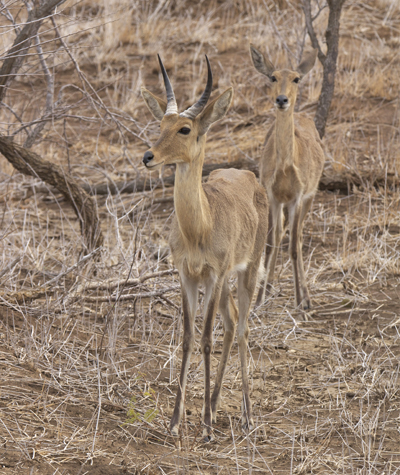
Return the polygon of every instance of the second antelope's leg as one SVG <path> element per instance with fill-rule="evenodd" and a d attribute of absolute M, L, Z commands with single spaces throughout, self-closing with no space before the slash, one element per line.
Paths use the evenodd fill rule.
<path fill-rule="evenodd" d="M 238 317 L 238 311 L 229 288 L 228 279 L 226 278 L 223 283 L 219 305 L 219 309 L 223 317 L 224 331 L 224 336 L 222 352 L 218 367 L 218 369 L 214 388 L 211 399 L 212 422 L 215 423 L 217 416 L 217 411 L 219 407 L 222 383 L 227 363 L 230 353 L 235 334 Z"/>
<path fill-rule="evenodd" d="M 188 371 L 189 370 L 190 360 L 194 345 L 194 321 L 197 309 L 198 295 L 198 285 L 197 281 L 181 276 L 182 307 L 183 313 L 183 342 L 182 346 L 183 352 L 181 370 L 178 389 L 173 413 L 170 424 L 171 434 L 178 435 L 180 421 L 183 413 Z"/>
<path fill-rule="evenodd" d="M 216 282 L 211 277 L 206 284 L 206 290 L 204 310 L 204 323 L 203 332 L 201 340 L 201 348 L 204 364 L 204 394 L 203 417 L 204 428 L 203 433 L 204 441 L 207 442 L 212 440 L 211 394 L 210 385 L 211 361 L 212 342 L 214 321 L 220 298 L 223 284 L 225 277 Z"/>
<path fill-rule="evenodd" d="M 301 241 L 300 236 L 301 230 L 300 223 L 300 219 L 302 212 L 302 203 L 300 199 L 295 202 L 290 204 L 288 208 L 289 212 L 290 239 L 289 250 L 290 258 L 292 262 L 293 272 L 294 278 L 295 296 L 296 308 L 302 304 L 302 294 L 303 292 L 300 283 L 301 273 L 299 268 L 302 263 L 302 259 L 298 257 L 301 253 L 300 242 Z"/>
<path fill-rule="evenodd" d="M 300 218 L 299 219 L 299 243 L 298 247 L 299 251 L 298 258 L 298 262 L 300 282 L 300 287 L 303 309 L 307 310 L 311 308 L 311 303 L 307 286 L 305 274 L 304 270 L 303 255 L 303 226 L 305 218 L 311 206 L 313 200 L 313 196 L 304 200 L 302 205 Z"/>
<path fill-rule="evenodd" d="M 242 385 L 243 398 L 242 401 L 242 426 L 244 430 L 253 430 L 254 424 L 252 413 L 252 409 L 249 392 L 249 385 L 247 367 L 247 362 L 248 340 L 249 335 L 248 318 L 251 302 L 256 285 L 257 279 L 257 274 L 258 270 L 256 266 L 250 264 L 246 270 L 238 273 L 238 288 L 239 310 L 239 320 L 237 334 L 241 365 Z"/>
<path fill-rule="evenodd" d="M 265 251 L 265 260 L 264 264 L 265 274 L 264 279 L 261 281 L 259 290 L 256 301 L 256 305 L 260 305 L 269 295 L 272 286 L 277 255 L 280 243 L 283 236 L 282 214 L 283 204 L 277 203 L 274 199 L 270 199 L 267 241 Z"/>
<path fill-rule="evenodd" d="M 255 305 L 258 306 L 262 304 L 265 300 L 270 290 L 266 290 L 267 282 L 266 270 L 271 257 L 271 253 L 273 249 L 274 243 L 274 231 L 273 224 L 272 207 L 270 205 L 268 215 L 268 227 L 267 240 L 265 248 L 265 252 L 264 271 L 263 276 L 259 284 L 259 289 L 256 300 Z"/>

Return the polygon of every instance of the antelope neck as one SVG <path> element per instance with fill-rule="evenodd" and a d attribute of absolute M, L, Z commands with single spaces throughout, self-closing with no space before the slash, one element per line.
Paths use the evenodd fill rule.
<path fill-rule="evenodd" d="M 202 170 L 204 158 L 204 146 L 198 156 L 189 163 L 177 163 L 176 168 L 174 195 L 174 200 L 175 210 L 180 230 L 184 238 L 192 245 L 197 245 L 203 243 L 211 229 L 211 216 L 209 203 L 202 185 Z"/>
<path fill-rule="evenodd" d="M 276 111 L 275 136 L 275 143 L 277 163 L 278 167 L 283 169 L 294 164 L 295 147 L 294 122 L 293 112 L 294 114 L 293 106 L 290 106 L 289 110 L 285 111 Z"/>

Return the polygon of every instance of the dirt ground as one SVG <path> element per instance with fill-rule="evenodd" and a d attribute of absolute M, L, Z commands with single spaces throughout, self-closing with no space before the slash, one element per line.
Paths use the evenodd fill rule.
<path fill-rule="evenodd" d="M 293 283 L 286 234 L 279 255 L 272 297 L 250 315 L 249 365 L 250 385 L 256 428 L 247 435 L 241 431 L 241 382 L 238 349 L 235 341 L 225 377 L 214 442 L 204 445 L 201 436 L 203 369 L 198 343 L 202 327 L 202 296 L 195 327 L 197 343 L 189 374 L 185 416 L 178 439 L 171 436 L 168 429 L 180 372 L 182 322 L 179 281 L 167 246 L 173 206 L 173 188 L 159 181 L 172 171 L 153 172 L 151 191 L 95 196 L 105 244 L 96 258 L 82 261 L 83 243 L 75 213 L 56 190 L 16 172 L 3 156 L 0 160 L 0 375 L 0 473 L 5 475 L 164 474 L 400 474 L 400 201 L 399 174 L 400 6 L 396 0 L 347 1 L 343 10 L 336 90 L 324 140 L 326 159 L 324 177 L 345 180 L 348 191 L 318 191 L 304 228 L 304 259 L 313 308 L 304 319 L 295 311 Z M 108 109 L 101 109 L 75 68 L 55 38 L 50 22 L 43 24 L 40 37 L 55 80 L 57 98 L 63 89 L 64 114 L 47 125 L 33 150 L 69 171 L 80 183 L 93 185 L 140 179 L 147 176 L 140 159 L 160 130 L 138 94 L 142 84 L 156 94 L 164 95 L 155 54 L 160 53 L 174 85 L 179 107 L 183 109 L 200 95 L 205 83 L 205 52 L 210 58 L 214 76 L 214 94 L 232 85 L 236 94 L 229 114 L 208 133 L 206 163 L 259 159 L 264 136 L 274 114 L 265 82 L 251 65 L 248 47 L 250 41 L 269 54 L 275 64 L 295 66 L 305 37 L 300 1 L 193 1 L 161 2 L 85 0 L 67 3 L 56 19 L 81 70 Z M 22 144 L 26 138 L 20 125 L 43 113 L 47 85 L 34 49 L 4 100 L 16 110 L 22 122 L 6 108 L 1 109 L 1 133 L 12 135 Z M 298 109 L 313 115 L 320 92 L 322 67 L 318 64 L 302 87 Z M 223 330 L 219 315 L 215 323 L 211 373 L 214 378 L 222 346 Z M 5 17 L 2 50 L 6 51 L 14 37 L 10 22 Z M 321 43 L 327 16 L 326 8 L 315 22 Z M 358 186 L 346 181 L 350 175 L 358 177 Z"/>

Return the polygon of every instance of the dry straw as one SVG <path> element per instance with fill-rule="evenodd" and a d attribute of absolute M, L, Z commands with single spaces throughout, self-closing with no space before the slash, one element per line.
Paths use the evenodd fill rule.
<path fill-rule="evenodd" d="M 179 284 L 167 247 L 172 211 L 172 188 L 160 185 L 153 191 L 96 197 L 105 242 L 99 260 L 83 259 L 81 237 L 75 213 L 56 191 L 17 173 L 2 159 L 0 178 L 0 373 L 0 472 L 6 474 L 82 474 L 89 473 L 200 474 L 398 474 L 400 470 L 399 394 L 400 314 L 400 197 L 398 187 L 389 186 L 385 178 L 399 176 L 399 64 L 400 6 L 396 0 L 347 1 L 343 12 L 336 93 L 326 132 L 326 176 L 349 171 L 359 178 L 360 187 L 349 186 L 348 195 L 319 191 L 304 229 L 305 266 L 314 308 L 306 321 L 300 321 L 294 309 L 292 275 L 285 237 L 271 300 L 250 315 L 249 369 L 256 428 L 245 437 L 240 428 L 240 382 L 238 352 L 235 345 L 227 369 L 215 444 L 202 445 L 200 424 L 203 387 L 201 360 L 198 348 L 190 368 L 185 421 L 179 438 L 172 438 L 167 430 L 179 374 L 181 326 Z M 307 41 L 300 1 L 189 2 L 95 1 L 67 2 L 55 19 L 65 50 L 50 20 L 44 22 L 39 32 L 42 59 L 34 46 L 4 99 L 0 122 L 2 132 L 22 144 L 48 109 L 45 61 L 54 81 L 54 113 L 33 145 L 35 151 L 69 171 L 81 183 L 95 184 L 144 178 L 141 156 L 159 132 L 138 95 L 141 83 L 163 95 L 155 54 L 160 52 L 177 91 L 181 110 L 197 98 L 204 80 L 203 54 L 209 54 L 216 82 L 214 94 L 232 84 L 236 93 L 228 116 L 208 134 L 207 155 L 214 162 L 242 159 L 258 160 L 266 128 L 272 117 L 264 83 L 251 66 L 248 50 L 249 41 L 267 50 L 278 66 L 296 62 Z M 1 2 L 1 51 L 6 53 L 15 36 L 10 15 L 16 23 L 24 21 L 24 2 Z M 299 109 L 314 112 L 321 81 L 321 68 L 317 66 L 302 89 Z M 216 319 L 214 353 L 221 351 L 223 327 Z M 322 39 L 326 18 L 323 10 L 315 26 Z M 369 185 L 378 174 L 384 178 L 379 188 Z M 201 322 L 196 323 L 197 340 Z"/>

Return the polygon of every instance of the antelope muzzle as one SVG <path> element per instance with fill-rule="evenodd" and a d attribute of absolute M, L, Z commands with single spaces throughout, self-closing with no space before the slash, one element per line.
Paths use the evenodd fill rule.
<path fill-rule="evenodd" d="M 154 159 L 154 153 L 149 150 L 150 151 L 146 151 L 144 155 L 142 160 L 144 165 L 147 167 L 148 167 L 150 162 Z"/>
<path fill-rule="evenodd" d="M 289 101 L 287 96 L 285 95 L 279 95 L 276 99 L 276 106 L 280 109 L 287 109 L 289 105 Z"/>

